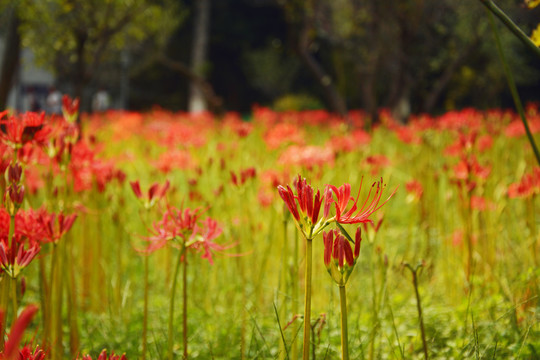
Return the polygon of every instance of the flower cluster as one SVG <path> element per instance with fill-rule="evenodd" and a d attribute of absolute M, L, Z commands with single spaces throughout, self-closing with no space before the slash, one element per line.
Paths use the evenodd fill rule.
<path fill-rule="evenodd" d="M 387 202 L 395 193 L 397 189 L 390 194 L 387 199 L 381 202 L 385 186 L 382 179 L 373 183 L 365 200 L 361 205 L 358 203 L 361 187 L 356 198 L 351 196 L 351 185 L 346 183 L 339 187 L 327 184 L 323 193 L 309 185 L 306 180 L 299 176 L 295 180 L 294 184 L 295 192 L 289 185 L 285 186 L 278 185 L 278 192 L 292 215 L 296 225 L 306 240 L 310 241 L 322 232 L 325 246 L 325 263 L 332 278 L 340 285 L 345 284 L 355 264 L 359 253 L 361 238 L 360 228 L 357 229 L 355 240 L 350 237 L 341 225 L 346 224 L 360 224 L 373 223 L 371 216 Z M 338 229 L 334 229 L 327 233 L 322 231 L 333 223 L 337 224 Z M 354 254 L 349 242 L 354 243 Z M 331 214 L 332 206 L 335 211 Z M 322 217 L 319 217 L 322 209 Z M 332 257 L 336 261 L 331 261 Z"/>
<path fill-rule="evenodd" d="M 217 244 L 214 240 L 221 235 L 222 229 L 214 219 L 207 217 L 203 220 L 201 218 L 203 211 L 200 209 L 179 209 L 169 206 L 163 215 L 162 219 L 153 224 L 152 234 L 148 239 L 149 243 L 144 252 L 152 252 L 163 247 L 170 242 L 172 246 L 179 247 L 182 251 L 186 251 L 190 250 L 198 252 L 202 252 L 202 258 L 206 258 L 211 264 L 213 263 L 212 252 L 226 250 L 229 246 Z"/>

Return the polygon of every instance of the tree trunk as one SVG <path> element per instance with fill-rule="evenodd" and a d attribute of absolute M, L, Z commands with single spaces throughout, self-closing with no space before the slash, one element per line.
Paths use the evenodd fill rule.
<path fill-rule="evenodd" d="M 195 0 L 194 17 L 193 39 L 191 63 L 191 71 L 204 79 L 204 69 L 207 59 L 208 38 L 210 22 L 210 0 Z M 203 92 L 200 85 L 197 81 L 191 81 L 190 85 L 189 104 L 188 103 L 189 112 L 198 112 L 207 110 L 207 106 Z"/>
<path fill-rule="evenodd" d="M 219 113 L 223 113 L 223 101 L 214 91 L 213 87 L 203 78 L 194 73 L 189 67 L 181 62 L 173 60 L 167 57 L 163 54 L 157 54 L 154 59 L 163 65 L 185 77 L 193 83 L 196 83 L 201 90 L 205 100 L 209 105 L 212 111 Z"/>
<path fill-rule="evenodd" d="M 8 27 L 5 40 L 5 44 L 2 62 L 2 66 L 0 76 L 0 110 L 3 110 L 6 106 L 8 95 L 13 83 L 13 78 L 20 59 L 20 36 L 18 31 L 18 27 L 20 22 L 16 10 L 15 5 L 10 11 Z"/>
<path fill-rule="evenodd" d="M 85 48 L 88 37 L 88 34 L 84 31 L 80 31 L 76 33 L 76 39 L 77 43 L 76 48 L 76 62 L 75 66 L 74 87 L 74 96 L 79 99 L 80 103 L 80 109 L 79 114 L 77 118 L 77 125 L 79 126 L 79 130 L 82 130 L 80 122 L 81 121 L 80 114 L 83 110 L 87 108 L 87 103 L 84 97 L 84 89 L 87 84 L 88 77 L 86 71 L 85 52 Z"/>
<path fill-rule="evenodd" d="M 324 92 L 325 97 L 332 111 L 339 114 L 344 118 L 347 119 L 347 108 L 344 100 L 335 87 L 330 75 L 325 72 L 323 68 L 312 55 L 309 50 L 309 30 L 306 25 L 301 31 L 297 46 L 300 59 L 306 65 L 308 69 L 322 87 Z"/>
<path fill-rule="evenodd" d="M 423 105 L 423 111 L 427 113 L 431 113 L 435 107 L 441 95 L 447 88 L 454 75 L 466 62 L 480 43 L 479 38 L 475 38 L 475 40 L 468 45 L 445 69 L 441 76 L 437 80 L 434 84 L 429 94 L 426 98 Z"/>

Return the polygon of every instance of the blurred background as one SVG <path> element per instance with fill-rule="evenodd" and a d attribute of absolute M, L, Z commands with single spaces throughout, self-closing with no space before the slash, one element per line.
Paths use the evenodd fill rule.
<path fill-rule="evenodd" d="M 388 108 L 398 119 L 406 119 L 409 114 L 425 112 L 434 114 L 465 107 L 487 108 L 513 107 L 498 55 L 488 15 L 480 1 L 466 0 L 91 0 L 0 0 L 0 106 L 22 110 L 45 110 L 53 112 L 53 95 L 65 93 L 82 98 L 82 110 L 126 109 L 141 111 L 157 106 L 172 110 L 249 113 L 254 104 L 285 110 L 325 109 L 342 114 L 350 109 L 361 109 L 375 116 L 379 108 Z M 521 95 L 525 101 L 540 101 L 540 59 L 528 50 L 496 20 Z M 523 1 L 497 0 L 498 4 L 529 36 L 540 21 L 540 7 L 528 10 Z"/>

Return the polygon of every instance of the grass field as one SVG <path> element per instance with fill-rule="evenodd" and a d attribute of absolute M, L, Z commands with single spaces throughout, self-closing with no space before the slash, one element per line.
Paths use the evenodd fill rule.
<path fill-rule="evenodd" d="M 353 197 L 366 198 L 374 182 L 384 179 L 383 201 L 397 188 L 395 195 L 370 217 L 373 223 L 342 225 L 351 235 L 362 226 L 362 249 L 347 285 L 348 343 L 350 359 L 422 359 L 426 350 L 430 358 L 540 359 L 539 254 L 539 212 L 540 172 L 518 117 L 511 112 L 464 109 L 436 117 L 418 116 L 403 126 L 381 112 L 381 123 L 366 131 L 362 112 L 351 112 L 349 125 L 323 111 L 279 113 L 257 107 L 247 121 L 232 113 L 219 119 L 207 114 L 191 115 L 156 110 L 146 113 L 111 112 L 83 117 L 83 138 L 75 143 L 69 122 L 45 118 L 36 129 L 29 120 L 4 116 L 5 123 L 24 122 L 27 129 L 20 141 L 2 132 L 2 172 L 15 163 L 22 165 L 22 179 L 5 178 L 1 184 L 5 200 L 1 210 L 2 273 L 0 303 L 6 310 L 7 329 L 14 320 L 13 308 L 20 312 L 29 304 L 36 304 L 39 309 L 24 334 L 25 341 L 46 349 L 46 359 L 71 359 L 88 354 L 96 358 L 103 348 L 134 359 L 168 359 L 171 345 L 174 359 L 182 359 L 187 342 L 189 359 L 297 359 L 302 357 L 306 243 L 277 190 L 277 185 L 292 186 L 298 175 L 323 193 L 326 185 L 351 184 Z M 313 263 L 310 353 L 312 359 L 340 359 L 340 292 L 325 268 L 323 235 L 313 238 Z M 540 114 L 532 104 L 527 110 L 531 128 L 539 142 Z M 26 265 L 15 259 L 17 247 L 37 252 Z M 52 214 L 76 215 L 71 229 Z M 24 185 L 24 200 L 10 195 L 8 188 Z M 171 294 L 175 296 L 171 343 L 169 330 Z M 425 338 L 423 346 L 418 309 L 420 299 Z M 191 213 L 196 228 L 183 223 Z M 139 198 L 130 183 L 139 181 Z M 415 288 L 412 269 L 418 277 Z"/>

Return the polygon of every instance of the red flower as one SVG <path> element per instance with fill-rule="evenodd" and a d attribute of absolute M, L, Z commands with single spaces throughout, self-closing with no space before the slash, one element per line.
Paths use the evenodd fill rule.
<path fill-rule="evenodd" d="M 79 110 L 79 98 L 71 99 L 68 95 L 64 95 L 62 98 L 62 111 L 66 120 L 70 123 L 74 123 L 78 114 Z"/>
<path fill-rule="evenodd" d="M 44 238 L 41 240 L 44 242 L 50 242 L 57 243 L 63 235 L 69 231 L 77 217 L 77 215 L 75 214 L 65 216 L 61 211 L 57 216 L 55 213 L 47 213 L 43 210 L 39 215 L 38 220 L 44 229 Z"/>
<path fill-rule="evenodd" d="M 338 285 L 343 286 L 345 285 L 354 267 L 359 256 L 361 243 L 361 228 L 358 226 L 355 237 L 354 252 L 349 241 L 346 238 L 339 230 L 331 230 L 329 233 L 323 232 L 324 249 L 324 262 L 330 275 Z"/>
<path fill-rule="evenodd" d="M 374 182 L 365 201 L 359 210 L 357 204 L 362 184 L 361 183 L 357 198 L 355 199 L 351 197 L 351 185 L 347 183 L 338 188 L 332 185 L 328 185 L 328 186 L 336 196 L 335 207 L 336 210 L 335 221 L 341 224 L 353 224 L 371 222 L 370 216 L 384 205 L 396 192 L 397 187 L 382 204 L 379 204 L 382 196 L 383 191 L 385 186 L 381 177 L 380 181 Z M 347 210 L 350 201 L 353 201 L 351 208 Z M 375 190 L 373 196 L 372 195 L 374 188 Z"/>
<path fill-rule="evenodd" d="M 421 183 L 416 180 L 412 180 L 406 183 L 406 189 L 408 193 L 412 194 L 415 198 L 419 199 L 422 197 L 423 191 L 423 187 Z"/>
<path fill-rule="evenodd" d="M 222 234 L 222 229 L 214 219 L 208 217 L 203 221 L 199 220 L 202 213 L 200 209 L 192 210 L 188 208 L 182 210 L 171 207 L 169 207 L 161 220 L 153 224 L 153 235 L 148 240 L 150 243 L 144 252 L 152 252 L 163 247 L 168 243 L 172 241 L 178 246 L 185 250 L 202 251 L 202 258 L 207 259 L 212 265 L 212 251 L 221 251 L 230 247 L 230 245 L 220 245 L 212 241 Z"/>
<path fill-rule="evenodd" d="M 296 191 L 296 196 L 288 184 L 286 188 L 280 185 L 278 187 L 278 192 L 292 214 L 299 229 L 308 240 L 312 239 L 327 225 L 326 220 L 329 214 L 329 209 L 331 197 L 327 196 L 328 189 L 323 196 L 318 189 L 315 194 L 313 188 L 308 184 L 306 178 L 302 179 L 299 175 L 294 184 Z M 322 202 L 325 202 L 323 217 L 320 221 L 318 220 Z"/>
<path fill-rule="evenodd" d="M 146 208 L 151 208 L 155 203 L 157 201 L 164 197 L 168 189 L 169 189 L 170 183 L 168 180 L 162 186 L 157 183 L 152 184 L 148 190 L 146 198 L 143 196 L 138 179 L 137 181 L 130 182 L 130 185 L 133 191 L 137 198 L 143 201 Z"/>
<path fill-rule="evenodd" d="M 28 305 L 17 318 L 12 326 L 7 340 L 4 346 L 4 351 L 0 355 L 0 360 L 18 360 L 22 357 L 19 351 L 19 346 L 24 332 L 38 309 L 37 305 Z M 4 322 L 5 312 L 1 311 L 0 321 Z M 43 359 L 43 356 L 39 357 L 29 358 L 22 358 L 23 360 L 28 359 Z"/>
<path fill-rule="evenodd" d="M 240 186 L 244 184 L 248 179 L 257 177 L 256 176 L 256 170 L 254 167 L 250 167 L 241 171 L 238 176 L 232 171 L 230 172 L 231 176 L 231 179 L 232 183 L 236 186 Z"/>
<path fill-rule="evenodd" d="M 23 240 L 20 234 L 16 233 L 11 240 L 11 248 L 9 245 L 7 236 L 3 235 L 0 241 L 0 265 L 4 273 L 13 278 L 17 277 L 23 268 L 29 265 L 32 260 L 40 252 L 40 246 L 36 243 L 30 244 L 25 250 Z"/>
<path fill-rule="evenodd" d="M 113 351 L 110 355 L 107 355 L 107 351 L 103 350 L 97 358 L 96 360 L 127 360 L 125 354 L 121 355 L 115 355 Z M 92 358 L 89 354 L 80 358 L 78 356 L 76 360 L 92 360 Z"/>
<path fill-rule="evenodd" d="M 536 167 L 532 172 L 524 175 L 519 182 L 514 183 L 508 186 L 508 196 L 511 198 L 524 198 L 529 197 L 535 194 L 540 194 L 540 167 Z"/>
<path fill-rule="evenodd" d="M 5 126 L 5 131 L 0 131 L 0 141 L 17 150 L 27 143 L 33 141 L 39 144 L 45 143 L 51 131 L 50 127 L 44 123 L 45 117 L 45 113 L 39 113 L 41 114 L 30 112 L 24 113 L 18 116 L 11 116 L 6 119 L 3 118 L 8 114 L 5 111 L 0 114 L 0 125 Z"/>

